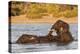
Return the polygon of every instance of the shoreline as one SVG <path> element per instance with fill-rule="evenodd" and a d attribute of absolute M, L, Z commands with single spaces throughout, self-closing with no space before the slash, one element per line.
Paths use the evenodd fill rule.
<path fill-rule="evenodd" d="M 69 18 L 59 17 L 61 18 L 56 18 L 48 16 L 44 17 L 40 19 L 30 19 L 25 16 L 26 15 L 23 15 L 19 16 L 11 16 L 11 22 L 9 23 L 14 24 L 45 24 L 43 23 L 48 24 L 54 24 L 57 20 L 61 20 L 67 22 L 69 24 L 73 24 L 78 23 L 78 17 Z"/>

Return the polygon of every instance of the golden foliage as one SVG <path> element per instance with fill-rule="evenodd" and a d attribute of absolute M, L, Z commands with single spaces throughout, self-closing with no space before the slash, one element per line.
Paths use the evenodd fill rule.
<path fill-rule="evenodd" d="M 14 16 L 19 15 L 26 14 L 26 17 L 31 18 L 42 18 L 43 15 L 44 17 L 44 13 L 51 14 L 54 16 L 52 17 L 68 17 L 66 18 L 72 17 L 76 17 L 78 14 L 78 9 L 77 5 L 72 5 L 58 4 L 53 4 L 41 3 L 37 3 L 31 2 L 33 3 L 19 2 L 12 2 L 11 5 L 12 5 L 11 8 L 11 16 Z"/>

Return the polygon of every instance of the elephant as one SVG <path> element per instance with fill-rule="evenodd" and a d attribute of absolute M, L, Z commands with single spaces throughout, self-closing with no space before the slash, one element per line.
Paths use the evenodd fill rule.
<path fill-rule="evenodd" d="M 15 42 L 20 44 L 33 43 L 38 43 L 38 37 L 35 35 L 24 34 L 20 37 L 19 38 L 19 39 Z"/>
<path fill-rule="evenodd" d="M 40 36 L 38 37 L 39 43 L 50 43 L 51 42 L 47 36 Z"/>
<path fill-rule="evenodd" d="M 69 26 L 69 24 L 61 20 L 59 20 L 55 23 L 53 24 L 55 25 L 52 25 L 51 29 L 48 34 L 44 36 L 40 36 L 34 35 L 24 34 L 20 37 L 19 38 L 16 42 L 17 43 L 23 44 L 30 43 L 48 43 L 52 42 L 65 43 L 65 44 L 69 43 L 74 40 L 71 33 L 69 29 L 70 29 Z M 52 34 L 55 30 L 57 35 L 52 35 Z"/>
<path fill-rule="evenodd" d="M 17 41 L 16 42 L 16 43 L 21 44 L 25 44 L 29 43 L 33 44 L 40 43 L 47 43 L 51 42 L 47 36 L 39 36 L 26 34 L 24 34 L 20 37 L 19 37 Z"/>
<path fill-rule="evenodd" d="M 55 40 L 58 42 L 67 43 L 71 42 L 72 40 L 73 42 L 73 38 L 71 33 L 69 29 L 69 24 L 68 24 L 65 22 L 61 20 L 58 20 L 51 28 L 51 30 L 54 29 L 56 30 L 57 36 Z M 52 30 L 50 34 L 52 34 L 53 31 Z"/>

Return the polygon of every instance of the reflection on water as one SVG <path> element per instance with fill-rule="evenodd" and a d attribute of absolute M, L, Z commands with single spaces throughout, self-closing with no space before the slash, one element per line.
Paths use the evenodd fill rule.
<path fill-rule="evenodd" d="M 13 53 L 18 52 L 33 52 L 42 51 L 46 51 L 59 50 L 73 49 L 75 49 L 79 46 L 76 45 L 78 45 L 77 41 L 74 41 L 73 42 L 67 45 L 62 45 L 64 46 L 60 45 L 60 46 L 56 43 L 48 43 L 44 44 L 46 43 L 42 44 L 24 44 L 26 45 L 20 44 L 10 44 L 12 45 L 11 49 L 12 47 L 12 52 L 15 52 Z M 41 35 L 44 36 L 48 33 L 48 31 L 51 27 L 53 25 L 47 24 L 14 24 L 13 26 L 12 24 L 11 31 L 11 42 L 13 43 L 23 34 L 30 34 L 34 35 L 41 36 Z M 77 31 L 78 27 L 77 24 L 70 24 L 70 30 L 72 34 L 72 36 L 73 36 L 75 40 L 77 40 L 78 36 L 77 32 L 78 34 L 78 29 Z"/>

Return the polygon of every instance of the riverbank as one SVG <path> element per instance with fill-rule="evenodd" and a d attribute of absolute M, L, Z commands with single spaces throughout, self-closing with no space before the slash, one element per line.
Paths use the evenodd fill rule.
<path fill-rule="evenodd" d="M 57 18 L 50 16 L 43 16 L 43 18 L 39 19 L 40 18 L 35 19 L 31 19 L 26 17 L 26 15 L 22 15 L 18 16 L 11 16 L 11 23 L 14 24 L 23 24 L 32 23 L 30 24 L 35 23 L 48 23 L 53 24 L 58 20 L 62 20 L 70 24 L 77 23 L 78 23 L 78 18 L 77 17 L 69 18 L 65 18 L 63 17 Z"/>

